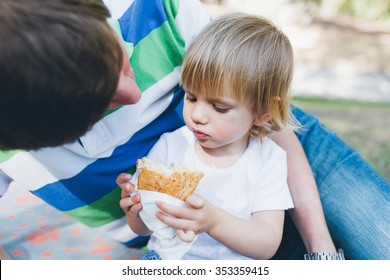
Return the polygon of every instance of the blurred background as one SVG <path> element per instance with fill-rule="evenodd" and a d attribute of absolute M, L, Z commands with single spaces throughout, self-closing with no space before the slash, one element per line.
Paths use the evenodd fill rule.
<path fill-rule="evenodd" d="M 329 128 L 334 131 L 357 151 L 390 183 L 390 0 L 229 0 L 204 0 L 202 1 L 213 17 L 235 11 L 261 15 L 273 20 L 284 32 L 289 37 L 295 53 L 295 73 L 292 91 L 294 104 L 317 116 Z"/>

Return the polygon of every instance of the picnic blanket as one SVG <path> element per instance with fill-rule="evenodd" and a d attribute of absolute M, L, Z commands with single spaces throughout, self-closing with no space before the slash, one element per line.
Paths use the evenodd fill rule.
<path fill-rule="evenodd" d="M 57 210 L 14 183 L 12 183 L 6 194 L 0 198 L 0 245 L 7 256 L 11 259 L 18 259 L 23 260 L 30 259 L 39 260 L 50 259 L 61 260 L 80 259 L 97 260 L 124 259 L 126 260 L 137 259 L 146 252 L 145 251 L 129 248 L 115 240 L 81 224 L 65 214 Z"/>

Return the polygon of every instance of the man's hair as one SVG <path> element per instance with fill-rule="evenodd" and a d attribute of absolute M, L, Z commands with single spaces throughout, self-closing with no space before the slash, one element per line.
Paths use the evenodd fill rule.
<path fill-rule="evenodd" d="M 232 98 L 246 106 L 254 116 L 259 118 L 267 112 L 272 118 L 269 122 L 261 126 L 254 126 L 251 131 L 252 135 L 262 137 L 272 131 L 278 131 L 291 122 L 293 129 L 296 124 L 291 114 L 289 106 L 289 93 L 293 75 L 293 66 L 294 62 L 291 44 L 283 32 L 271 22 L 265 18 L 239 13 L 235 13 L 220 17 L 208 24 L 195 39 L 189 48 L 183 62 L 182 69 L 181 83 L 185 90 L 210 97 L 217 97 L 222 94 L 226 94 L 224 90 L 229 89 Z"/>
<path fill-rule="evenodd" d="M 56 146 L 73 141 L 84 134 L 96 122 L 102 117 L 116 91 L 123 57 L 120 45 L 107 21 L 110 14 L 103 2 L 98 0 L 0 0 L 0 149 L 35 149 Z"/>

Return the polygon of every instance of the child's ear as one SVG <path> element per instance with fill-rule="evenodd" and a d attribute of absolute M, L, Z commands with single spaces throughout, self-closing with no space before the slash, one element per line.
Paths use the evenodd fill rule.
<path fill-rule="evenodd" d="M 254 121 L 254 125 L 259 126 L 263 125 L 264 123 L 268 123 L 273 118 L 271 114 L 267 113 L 264 113 L 260 118 L 256 118 Z M 281 103 L 281 98 L 276 96 L 274 102 L 276 102 L 276 105 L 279 107 Z"/>
<path fill-rule="evenodd" d="M 258 126 L 262 126 L 264 123 L 268 123 L 272 118 L 272 116 L 268 113 L 263 114 L 260 118 L 256 118 L 254 121 L 254 125 Z"/>

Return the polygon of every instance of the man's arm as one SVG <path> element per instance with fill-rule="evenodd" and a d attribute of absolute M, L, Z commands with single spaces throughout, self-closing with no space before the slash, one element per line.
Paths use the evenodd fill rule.
<path fill-rule="evenodd" d="M 268 136 L 287 152 L 288 166 L 288 182 L 291 194 L 293 198 L 295 208 L 290 210 L 289 213 L 301 236 L 308 252 L 337 252 L 335 248 L 326 223 L 316 183 L 304 151 L 296 135 L 290 129 L 284 129 L 283 131 L 277 132 Z"/>

